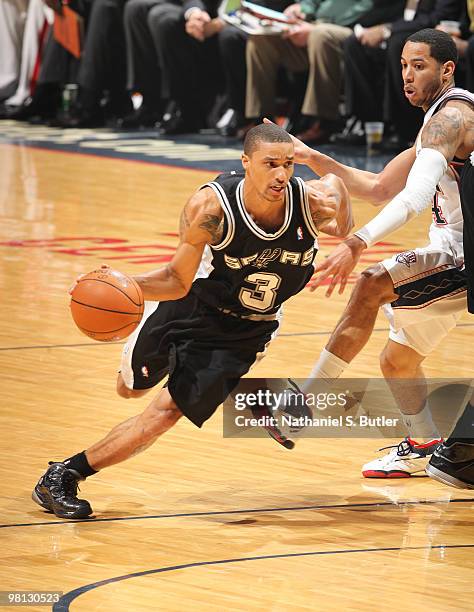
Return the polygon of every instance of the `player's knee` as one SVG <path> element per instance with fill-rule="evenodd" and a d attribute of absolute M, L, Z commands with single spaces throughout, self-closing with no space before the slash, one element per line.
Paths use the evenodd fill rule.
<path fill-rule="evenodd" d="M 153 431 L 160 433 L 172 427 L 183 415 L 169 394 L 168 397 L 159 396 L 152 401 L 145 412 L 147 417 L 148 425 Z"/>
<path fill-rule="evenodd" d="M 425 357 L 421 355 L 411 348 L 402 344 L 390 340 L 385 347 L 380 356 L 380 368 L 385 378 L 417 378 L 420 374 L 420 368 Z"/>
<path fill-rule="evenodd" d="M 142 396 L 149 390 L 139 390 L 131 389 L 127 387 L 120 373 L 117 379 L 116 390 L 118 395 L 123 398 L 128 399 L 133 398 L 137 398 Z"/>
<path fill-rule="evenodd" d="M 400 373 L 400 363 L 395 359 L 393 354 L 388 347 L 385 347 L 381 354 L 379 359 L 381 371 L 385 378 L 395 378 L 399 377 Z"/>
<path fill-rule="evenodd" d="M 355 290 L 360 299 L 366 303 L 374 303 L 380 306 L 391 301 L 397 297 L 394 293 L 393 282 L 389 274 L 380 263 L 363 271 L 358 281 L 357 281 Z"/>

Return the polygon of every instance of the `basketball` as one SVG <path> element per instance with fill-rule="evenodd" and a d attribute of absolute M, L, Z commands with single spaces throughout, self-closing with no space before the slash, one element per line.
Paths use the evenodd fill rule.
<path fill-rule="evenodd" d="M 143 314 L 144 302 L 141 289 L 133 279 L 116 270 L 108 268 L 102 268 L 81 277 L 72 291 L 70 304 L 72 317 L 78 328 L 85 334 L 98 341 L 113 341 L 123 339 L 132 333 L 139 324 Z"/>

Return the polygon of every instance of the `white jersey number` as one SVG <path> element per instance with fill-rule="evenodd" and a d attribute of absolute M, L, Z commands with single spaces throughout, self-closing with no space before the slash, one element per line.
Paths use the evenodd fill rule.
<path fill-rule="evenodd" d="M 242 288 L 239 294 L 239 298 L 242 304 L 247 307 L 262 312 L 270 310 L 274 305 L 277 295 L 276 291 L 281 283 L 281 278 L 275 273 L 257 272 L 247 276 L 245 280 L 249 283 L 255 285 L 255 289 Z"/>

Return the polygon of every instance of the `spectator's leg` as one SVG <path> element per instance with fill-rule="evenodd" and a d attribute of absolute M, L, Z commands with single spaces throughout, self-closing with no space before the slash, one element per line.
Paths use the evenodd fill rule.
<path fill-rule="evenodd" d="M 21 56 L 21 67 L 18 88 L 12 97 L 5 101 L 5 104 L 13 107 L 17 107 L 24 103 L 27 99 L 34 91 L 36 84 L 37 75 L 35 72 L 39 67 L 40 58 L 42 57 L 47 38 L 49 24 L 52 24 L 54 17 L 53 11 L 40 0 L 30 0 L 27 13 Z"/>
<path fill-rule="evenodd" d="M 225 75 L 226 83 L 226 90 L 229 107 L 235 110 L 240 117 L 244 117 L 245 109 L 246 75 L 246 47 L 248 35 L 240 30 L 233 26 L 226 26 L 218 35 L 219 47 Z"/>
<path fill-rule="evenodd" d="M 201 43 L 185 33 L 185 25 L 182 7 L 164 3 L 153 8 L 148 15 L 148 21 L 155 47 L 157 51 L 170 98 L 177 103 L 181 112 L 181 117 L 177 122 L 173 121 L 164 127 L 165 133 L 194 132 L 204 125 L 204 114 L 200 89 L 206 89 L 205 81 L 207 77 L 206 71 L 212 70 L 212 66 L 206 66 L 206 52 L 208 48 L 205 43 Z"/>
<path fill-rule="evenodd" d="M 20 69 L 22 42 L 25 20 L 25 15 L 27 7 L 27 0 L 12 0 L 8 1 L 0 1 L 0 101 L 12 96 L 17 87 Z"/>
<path fill-rule="evenodd" d="M 255 36 L 248 39 L 246 51 L 247 77 L 245 115 L 249 118 L 258 118 L 264 116 L 274 116 L 276 109 L 275 101 L 276 95 L 277 74 L 279 66 L 284 65 L 295 71 L 305 71 L 308 65 L 306 49 L 297 47 L 287 40 L 274 36 Z"/>
<path fill-rule="evenodd" d="M 365 46 L 358 41 L 354 34 L 344 41 L 345 89 L 346 115 L 356 117 L 363 121 L 379 121 L 383 119 L 382 103 L 383 99 L 383 80 L 385 69 L 386 52 L 382 49 Z"/>
<path fill-rule="evenodd" d="M 160 65 L 148 20 L 148 15 L 151 9 L 160 3 L 160 0 L 130 0 L 125 4 L 124 17 L 124 24 L 126 40 L 127 66 L 127 86 L 130 91 L 139 91 L 143 97 L 143 108 L 159 114 L 161 110 L 161 84 L 162 79 Z"/>
<path fill-rule="evenodd" d="M 123 26 L 123 16 L 125 0 L 93 0 L 78 77 L 78 83 L 81 89 L 82 107 L 85 114 L 98 112 L 100 100 L 105 89 L 109 90 L 110 98 L 109 112 L 113 115 L 123 115 L 131 111 L 131 103 L 126 91 L 126 73 L 125 36 Z"/>
<path fill-rule="evenodd" d="M 343 82 L 343 43 L 352 33 L 352 29 L 332 24 L 316 24 L 310 34 L 308 41 L 308 54 L 310 69 L 306 94 L 302 109 L 303 115 L 315 116 L 330 122 L 336 122 L 339 118 L 339 103 Z"/>

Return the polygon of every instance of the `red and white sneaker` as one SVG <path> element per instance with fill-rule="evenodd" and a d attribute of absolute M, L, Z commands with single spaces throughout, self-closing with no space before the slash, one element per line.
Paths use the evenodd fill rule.
<path fill-rule="evenodd" d="M 378 450 L 393 449 L 384 456 L 366 463 L 362 468 L 362 473 L 365 478 L 406 478 L 418 473 L 424 471 L 430 457 L 438 446 L 442 443 L 442 439 L 438 439 L 432 440 L 426 443 L 419 443 L 407 437 L 397 445 L 382 448 Z"/>

